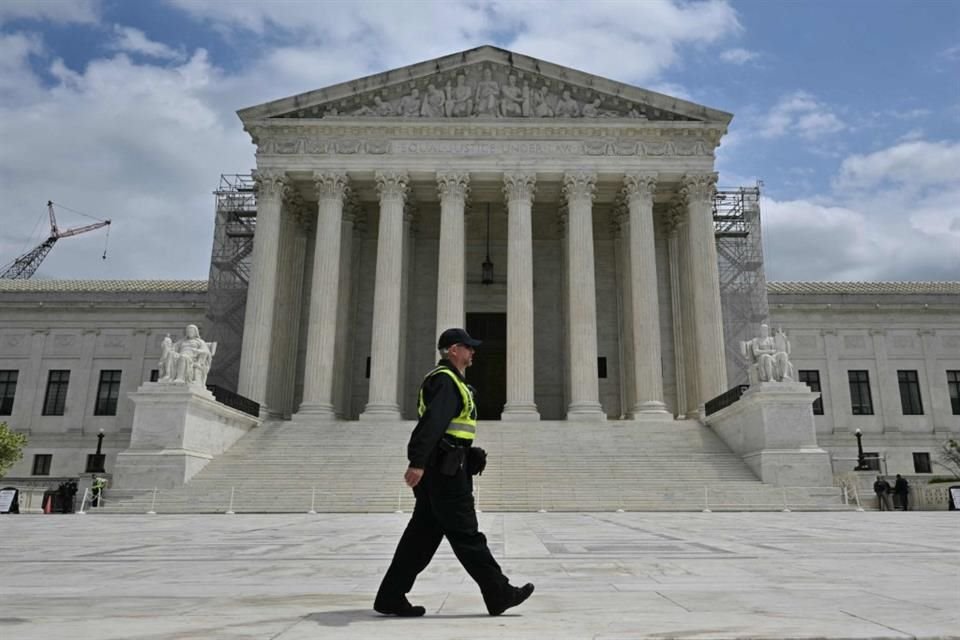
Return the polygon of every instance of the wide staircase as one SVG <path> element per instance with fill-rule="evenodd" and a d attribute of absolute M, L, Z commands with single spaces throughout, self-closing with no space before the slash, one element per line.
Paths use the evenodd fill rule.
<path fill-rule="evenodd" d="M 821 509 L 844 508 L 837 488 L 779 488 L 762 484 L 737 455 L 733 454 L 710 429 L 695 421 L 664 420 L 591 423 L 548 421 L 525 423 L 487 421 L 479 423 L 477 444 L 487 450 L 490 459 L 483 475 L 474 478 L 477 508 L 484 511 L 664 511 Z M 179 489 L 138 492 L 108 490 L 100 513 L 155 513 L 356 512 L 410 511 L 414 496 L 401 480 L 406 466 L 405 452 L 412 422 L 385 424 L 354 422 L 311 424 L 270 421 L 246 436 Z"/>

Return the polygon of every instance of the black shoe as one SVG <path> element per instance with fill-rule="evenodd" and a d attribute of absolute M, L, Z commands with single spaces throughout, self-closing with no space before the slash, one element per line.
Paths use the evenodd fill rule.
<path fill-rule="evenodd" d="M 413 606 L 404 596 L 398 601 L 388 604 L 377 600 L 374 604 L 374 610 L 379 613 L 386 615 L 395 615 L 401 617 L 419 617 L 425 615 L 425 608 L 422 606 Z"/>
<path fill-rule="evenodd" d="M 508 609 L 516 606 L 524 602 L 534 591 L 535 586 L 531 583 L 527 583 L 521 587 L 509 587 L 504 600 L 499 604 L 495 606 L 488 605 L 488 611 L 491 616 L 498 616 Z"/>

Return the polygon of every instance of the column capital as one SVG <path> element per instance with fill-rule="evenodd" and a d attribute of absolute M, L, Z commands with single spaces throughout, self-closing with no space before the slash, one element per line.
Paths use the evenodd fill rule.
<path fill-rule="evenodd" d="M 591 203 L 595 197 L 596 181 L 597 177 L 596 173 L 583 171 L 581 172 L 569 172 L 564 174 L 562 192 L 568 202 L 580 199 L 588 199 Z"/>
<path fill-rule="evenodd" d="M 657 180 L 657 173 L 638 173 L 636 174 L 627 174 L 624 178 L 624 185 L 621 193 L 625 202 L 629 205 L 635 202 L 648 202 L 652 204 L 653 195 L 656 188 Z"/>
<path fill-rule="evenodd" d="M 533 201 L 536 189 L 536 173 L 525 171 L 504 172 L 504 186 L 503 188 L 504 198 L 508 203 L 514 201 L 519 200 L 529 202 Z"/>
<path fill-rule="evenodd" d="M 621 234 L 624 233 L 629 226 L 629 210 L 625 201 L 621 198 L 617 198 L 613 205 L 611 219 L 611 227 L 614 233 L 615 237 L 621 237 Z"/>
<path fill-rule="evenodd" d="M 469 193 L 469 184 L 470 178 L 468 172 L 461 172 L 443 171 L 437 173 L 436 177 L 438 188 L 438 195 L 442 201 L 449 199 L 465 201 Z"/>
<path fill-rule="evenodd" d="M 679 230 L 686 222 L 686 210 L 682 202 L 674 201 L 668 208 L 665 219 L 667 226 L 668 233 L 672 234 L 676 234 Z"/>
<path fill-rule="evenodd" d="M 359 218 L 363 216 L 363 212 L 362 207 L 355 193 L 351 191 L 345 197 L 342 216 L 343 221 L 351 223 L 355 223 Z"/>
<path fill-rule="evenodd" d="M 377 171 L 375 174 L 376 187 L 381 201 L 398 199 L 405 202 L 409 192 L 408 183 L 409 179 L 406 171 Z"/>
<path fill-rule="evenodd" d="M 272 169 L 257 169 L 252 172 L 252 176 L 256 184 L 258 197 L 267 198 L 283 198 L 289 191 L 289 186 L 290 182 L 284 170 Z"/>
<path fill-rule="evenodd" d="M 690 174 L 685 174 L 681 181 L 682 186 L 679 192 L 681 197 L 687 204 L 700 203 L 711 203 L 715 192 L 718 175 L 715 171 L 710 173 Z"/>
<path fill-rule="evenodd" d="M 317 196 L 320 201 L 332 199 L 343 202 L 350 193 L 349 183 L 349 179 L 345 171 L 335 170 L 326 170 L 324 171 L 317 171 L 313 173 L 314 184 Z"/>
<path fill-rule="evenodd" d="M 557 227 L 561 238 L 566 238 L 567 226 L 569 218 L 569 208 L 565 202 L 560 205 L 557 211 Z"/>

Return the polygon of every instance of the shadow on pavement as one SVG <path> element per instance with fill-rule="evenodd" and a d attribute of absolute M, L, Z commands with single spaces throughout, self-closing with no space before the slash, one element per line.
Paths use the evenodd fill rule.
<path fill-rule="evenodd" d="M 334 627 L 347 626 L 354 622 L 369 621 L 405 621 L 439 619 L 446 620 L 469 619 L 486 619 L 492 617 L 486 614 L 460 614 L 448 615 L 438 614 L 430 615 L 429 611 L 426 616 L 419 618 L 403 618 L 395 616 L 387 616 L 379 614 L 371 609 L 349 609 L 345 610 L 318 612 L 309 614 L 303 619 L 315 622 L 320 625 Z M 500 617 L 512 617 L 509 613 Z"/>

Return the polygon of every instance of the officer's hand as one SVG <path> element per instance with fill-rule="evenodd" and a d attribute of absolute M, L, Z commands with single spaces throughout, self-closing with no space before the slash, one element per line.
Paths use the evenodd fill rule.
<path fill-rule="evenodd" d="M 406 483 L 410 488 L 414 488 L 420 481 L 424 473 L 424 469 L 409 467 L 404 474 L 404 479 Z"/>

